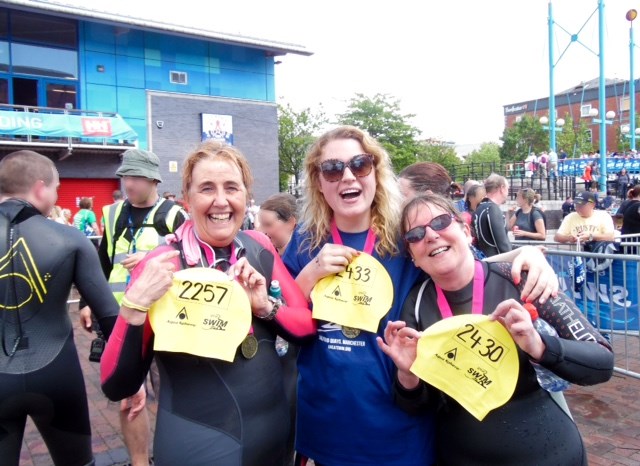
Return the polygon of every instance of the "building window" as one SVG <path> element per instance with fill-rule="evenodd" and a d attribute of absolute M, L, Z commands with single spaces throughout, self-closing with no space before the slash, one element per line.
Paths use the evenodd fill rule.
<path fill-rule="evenodd" d="M 77 79 L 78 75 L 78 53 L 74 50 L 68 50 L 41 46 L 13 43 L 11 46 L 11 60 L 13 73 L 53 77 L 58 78 Z"/>
<path fill-rule="evenodd" d="M 583 117 L 589 117 L 590 115 L 590 111 L 592 107 L 591 104 L 587 104 L 585 105 L 581 105 L 580 110 L 580 116 Z"/>
<path fill-rule="evenodd" d="M 522 121 L 522 115 L 519 115 L 515 117 L 515 123 L 518 123 Z"/>
<path fill-rule="evenodd" d="M 188 77 L 186 72 L 172 71 L 170 71 L 170 82 L 174 84 L 180 84 L 184 85 L 188 84 Z"/>
<path fill-rule="evenodd" d="M 630 109 L 630 100 L 628 96 L 626 97 L 621 97 L 619 101 L 619 105 L 620 113 L 631 110 Z"/>
<path fill-rule="evenodd" d="M 73 49 L 77 49 L 77 39 L 78 35 L 77 26 L 77 22 L 74 20 L 39 14 L 20 11 L 11 11 L 11 32 L 13 41 L 62 47 Z"/>
<path fill-rule="evenodd" d="M 586 140 L 588 143 L 592 143 L 593 142 L 592 137 L 592 130 L 590 129 L 586 129 L 585 132 Z"/>

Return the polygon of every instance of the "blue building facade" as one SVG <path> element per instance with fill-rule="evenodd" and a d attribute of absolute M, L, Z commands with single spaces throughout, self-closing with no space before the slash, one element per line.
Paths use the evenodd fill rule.
<path fill-rule="evenodd" d="M 275 57 L 289 53 L 308 55 L 304 47 L 189 28 L 52 3 L 21 1 L 0 1 L 0 115 L 13 115 L 2 111 L 36 113 L 40 116 L 58 111 L 75 118 L 100 117 L 109 115 L 122 117 L 138 137 L 127 140 L 111 138 L 103 134 L 67 135 L 60 130 L 54 137 L 44 137 L 24 130 L 12 133 L 0 123 L 0 156 L 22 148 L 35 150 L 53 158 L 61 174 L 61 204 L 69 203 L 91 192 L 77 192 L 82 185 L 94 190 L 100 185 L 109 192 L 119 184 L 115 174 L 122 152 L 132 145 L 151 150 L 159 156 L 164 181 L 159 190 L 179 193 L 181 160 L 208 134 L 204 118 L 224 119 L 232 141 L 248 158 L 257 177 L 254 195 L 258 202 L 278 190 L 278 128 L 274 77 Z M 64 179 L 69 179 L 74 191 L 67 194 Z"/>

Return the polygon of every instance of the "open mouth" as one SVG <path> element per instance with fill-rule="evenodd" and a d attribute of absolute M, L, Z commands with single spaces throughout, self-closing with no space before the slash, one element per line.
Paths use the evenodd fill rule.
<path fill-rule="evenodd" d="M 227 222 L 231 219 L 232 215 L 231 213 L 221 213 L 219 214 L 211 214 L 208 216 L 209 220 L 210 220 L 216 223 L 222 223 Z"/>
<path fill-rule="evenodd" d="M 436 249 L 429 254 L 429 257 L 434 257 L 439 255 L 449 250 L 451 248 L 447 246 L 445 246 Z"/>
<path fill-rule="evenodd" d="M 344 199 L 346 200 L 350 199 L 354 199 L 358 197 L 361 193 L 361 190 L 353 188 L 340 192 L 340 196 Z"/>

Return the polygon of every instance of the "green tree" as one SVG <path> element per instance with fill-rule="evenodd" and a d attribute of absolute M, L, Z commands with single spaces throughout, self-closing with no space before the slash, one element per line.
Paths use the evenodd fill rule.
<path fill-rule="evenodd" d="M 497 163 L 501 162 L 500 161 L 500 146 L 496 143 L 483 143 L 480 148 L 469 153 L 465 159 L 465 164 Z"/>
<path fill-rule="evenodd" d="M 309 107 L 299 111 L 295 111 L 290 104 L 284 105 L 278 105 L 279 134 L 279 161 L 280 187 L 281 191 L 286 191 L 289 178 L 293 175 L 296 187 L 299 183 L 299 176 L 302 171 L 304 158 L 308 149 L 315 140 L 315 136 L 328 121 L 322 109 L 314 112 Z"/>
<path fill-rule="evenodd" d="M 455 171 L 455 167 L 461 164 L 461 160 L 451 145 L 428 142 L 423 142 L 419 145 L 421 146 L 418 153 L 418 161 L 425 161 L 437 163 L 443 166 L 453 176 Z"/>
<path fill-rule="evenodd" d="M 556 146 L 559 153 L 562 149 L 567 153 L 569 157 L 578 157 L 583 153 L 588 153 L 593 151 L 593 145 L 589 139 L 589 128 L 585 119 L 581 119 L 576 123 L 568 113 L 564 116 L 565 122 L 561 132 L 556 132 Z"/>
<path fill-rule="evenodd" d="M 503 144 L 500 150 L 500 157 L 503 162 L 518 162 L 523 161 L 530 152 L 540 152 L 549 149 L 549 139 L 548 132 L 544 130 L 538 120 L 528 115 L 524 115 L 522 119 L 509 128 L 505 128 L 502 138 Z"/>
<path fill-rule="evenodd" d="M 389 154 L 395 170 L 398 171 L 416 161 L 421 149 L 417 139 L 421 131 L 407 122 L 416 115 L 410 114 L 401 114 L 399 100 L 387 94 L 377 94 L 372 97 L 368 97 L 362 94 L 357 94 L 349 102 L 346 112 L 337 116 L 339 125 L 352 125 L 366 131 L 373 137 L 377 139 Z"/>

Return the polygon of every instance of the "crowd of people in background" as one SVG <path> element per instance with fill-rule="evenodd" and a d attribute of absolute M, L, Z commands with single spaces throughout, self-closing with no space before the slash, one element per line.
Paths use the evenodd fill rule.
<path fill-rule="evenodd" d="M 506 222 L 502 207 L 510 196 L 509 180 L 498 174 L 456 185 L 441 164 L 419 161 L 395 175 L 389 154 L 377 140 L 353 126 L 340 126 L 320 136 L 304 158 L 305 194 L 301 201 L 286 193 L 274 194 L 258 205 L 252 197 L 253 177 L 246 157 L 235 147 L 207 140 L 186 156 L 182 176 L 182 203 L 172 191 L 158 195 L 158 160 L 154 153 L 137 149 L 127 151 L 117 172 L 126 193 L 114 192 L 114 203 L 102 208 L 102 222 L 97 221 L 91 198 L 82 198 L 74 218 L 55 207 L 58 177 L 54 164 L 35 154 L 47 176 L 35 173 L 17 190 L 0 186 L 3 195 L 24 196 L 24 202 L 0 203 L 14 223 L 42 214 L 76 229 L 75 238 L 82 246 L 67 252 L 92 256 L 94 290 L 88 290 L 84 277 L 77 282 L 82 299 L 83 327 L 92 328 L 91 311 L 95 313 L 107 341 L 101 360 L 102 389 L 110 400 L 119 401 L 123 434 L 135 419 L 145 419 L 146 377 L 157 369 L 159 398 L 153 450 L 155 465 L 304 466 L 311 459 L 317 466 L 467 464 L 480 456 L 488 464 L 539 464 L 562 455 L 565 464 L 587 464 L 577 425 L 537 382 L 531 360 L 575 383 L 594 384 L 609 380 L 613 366 L 611 347 L 584 318 L 582 336 L 572 335 L 563 319 L 553 319 L 559 336 L 540 338 L 521 303 L 534 300 L 551 321 L 559 300 L 576 309 L 558 290 L 558 280 L 539 248 L 524 246 L 513 251 L 507 229 L 517 238 L 541 240 L 546 236 L 545 216 L 532 189 L 522 188 L 515 197 L 518 208 Z M 503 324 L 515 340 L 521 373 L 513 397 L 482 422 L 470 415 L 451 395 L 407 373 L 420 332 L 445 317 L 431 311 L 449 301 L 452 315 L 486 314 Z M 67 434 L 49 431 L 46 423 L 39 425 L 57 464 L 90 464 L 91 448 L 85 394 L 75 389 L 69 393 L 77 397 L 80 425 L 73 452 L 58 448 Z M 340 299 L 340 286 L 376 279 L 365 300 L 374 299 L 379 314 L 359 320 L 350 314 L 353 302 Z M 521 436 L 509 430 L 505 420 L 527 418 L 542 424 L 546 447 L 520 451 L 506 447 Z M 0 355 L 0 378 L 14 357 L 29 361 L 31 352 L 21 352 L 20 340 L 31 324 L 17 313 L 9 324 L 17 342 L 11 354 Z M 134 465 L 148 464 L 148 420 L 137 431 L 143 440 L 127 444 Z M 20 425 L 10 421 L 16 440 L 9 445 L 0 438 L 0 458 L 18 458 L 21 440 Z M 61 307 L 74 280 L 68 269 L 56 300 Z M 555 172 L 556 154 L 546 154 L 540 162 L 549 176 Z M 625 213 L 640 206 L 640 192 L 631 191 Z M 232 291 L 224 307 L 217 293 L 220 287 Z M 11 384 L 11 390 L 28 401 L 28 389 Z M 591 203 L 589 192 L 575 198 L 574 204 Z M 73 360 L 77 361 L 75 345 L 62 340 Z M 98 248 L 87 248 L 87 237 L 99 237 Z M 479 304 L 468 296 L 481 292 L 488 297 Z M 62 273 L 46 263 L 53 281 Z M 23 311 L 34 312 L 39 303 L 29 302 Z M 63 240 L 65 226 L 51 229 Z M 5 414 L 0 403 L 0 427 L 5 427 Z M 558 355 L 576 353 L 569 364 Z M 0 183 L 8 163 L 0 161 Z M 543 441 L 531 436 L 528 445 Z M 189 326 L 193 318 L 204 324 Z M 61 369 L 44 365 L 51 373 Z"/>

